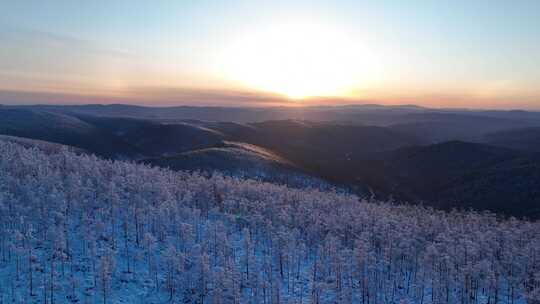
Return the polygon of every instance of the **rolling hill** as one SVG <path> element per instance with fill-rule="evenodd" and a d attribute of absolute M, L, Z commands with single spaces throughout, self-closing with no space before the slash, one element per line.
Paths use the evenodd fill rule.
<path fill-rule="evenodd" d="M 540 152 L 540 127 L 531 127 L 529 128 L 513 129 L 490 133 L 485 135 L 483 141 L 492 145 L 534 152 Z"/>
<path fill-rule="evenodd" d="M 157 166 L 180 170 L 211 172 L 216 170 L 229 174 L 297 185 L 324 184 L 341 185 L 364 197 L 372 193 L 379 198 L 393 198 L 398 201 L 413 201 L 440 208 L 471 208 L 518 216 L 538 216 L 540 196 L 539 159 L 536 146 L 539 129 L 535 127 L 513 128 L 534 123 L 537 114 L 508 112 L 466 113 L 428 113 L 426 109 L 413 107 L 393 108 L 375 106 L 326 108 L 309 108 L 306 115 L 326 115 L 332 111 L 334 116 L 346 115 L 343 109 L 350 109 L 349 117 L 369 113 L 376 113 L 373 119 L 381 122 L 392 117 L 399 123 L 388 126 L 368 125 L 346 122 L 315 121 L 292 119 L 257 122 L 207 121 L 192 119 L 170 120 L 144 118 L 166 110 L 153 109 L 146 113 L 146 108 L 114 105 L 110 106 L 76 106 L 0 107 L 0 134 L 50 142 L 70 146 L 108 158 L 140 161 Z M 119 117 L 108 116 L 103 113 L 124 114 Z M 245 109 L 245 113 L 255 113 L 256 109 Z M 127 117 L 137 112 L 138 118 Z M 198 108 L 196 112 L 204 112 L 206 108 Z M 299 114 L 297 109 L 287 115 Z M 96 110 L 100 115 L 89 115 Z"/>
<path fill-rule="evenodd" d="M 77 114 L 68 114 L 31 109 L 6 109 L 0 108 L 0 134 L 37 139 L 77 147 L 104 157 L 126 159 L 139 159 L 177 153 L 213 145 L 222 140 L 222 135 L 215 131 L 187 123 L 171 124 L 165 124 L 148 120 L 125 118 L 101 117 Z"/>
<path fill-rule="evenodd" d="M 198 171 L 209 175 L 215 171 L 238 177 L 247 177 L 270 182 L 284 184 L 291 186 L 316 186 L 320 188 L 326 188 L 330 185 L 321 179 L 317 178 L 306 173 L 300 168 L 290 161 L 266 149 L 254 145 L 243 143 L 224 141 L 211 147 L 193 150 L 169 156 L 143 160 L 142 162 L 150 165 L 163 167 L 178 171 Z"/>
<path fill-rule="evenodd" d="M 0 134 L 30 138 L 77 147 L 102 156 L 118 158 L 130 158 L 137 157 L 141 152 L 135 147 L 93 124 L 85 121 L 73 115 L 29 109 L 6 109 L 0 108 Z"/>
<path fill-rule="evenodd" d="M 401 149 L 386 153 L 375 160 L 364 162 L 366 170 L 360 174 L 360 179 L 383 193 L 390 193 L 401 200 L 414 201 L 422 201 L 427 205 L 448 209 L 454 208 L 465 209 L 488 210 L 508 215 L 536 217 L 540 215 L 540 155 L 527 153 L 481 144 L 453 141 L 433 145 Z"/>

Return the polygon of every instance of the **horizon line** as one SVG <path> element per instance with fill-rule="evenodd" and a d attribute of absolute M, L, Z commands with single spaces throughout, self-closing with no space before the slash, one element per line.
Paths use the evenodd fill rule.
<path fill-rule="evenodd" d="M 7 90 L 0 89 L 0 106 L 85 106 L 98 105 L 105 106 L 118 105 L 157 108 L 192 107 L 233 108 L 307 108 L 322 107 L 335 108 L 339 107 L 372 106 L 402 108 L 413 107 L 431 110 L 478 111 L 513 111 L 540 112 L 540 105 L 532 107 L 531 106 L 515 107 L 505 105 L 490 107 L 481 106 L 443 105 L 426 104 L 426 102 L 410 102 L 408 97 L 400 103 L 399 98 L 369 98 L 365 99 L 361 98 L 333 96 L 319 96 L 294 99 L 270 93 L 238 90 L 205 89 L 189 88 L 179 88 L 171 92 L 167 91 L 158 91 L 154 94 L 149 95 L 141 94 L 128 95 L 88 94 L 82 94 L 66 92 Z M 454 100 L 464 104 L 465 96 Z M 450 96 L 442 96 L 452 100 Z M 474 98 L 469 99 L 474 103 Z"/>

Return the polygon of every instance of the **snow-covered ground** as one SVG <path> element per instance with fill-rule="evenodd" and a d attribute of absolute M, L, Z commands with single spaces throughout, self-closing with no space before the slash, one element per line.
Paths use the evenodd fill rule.
<path fill-rule="evenodd" d="M 420 207 L 361 201 L 355 196 L 326 190 L 300 189 L 220 175 L 208 177 L 123 162 L 105 161 L 92 156 L 77 155 L 64 149 L 48 152 L 0 141 L 0 303 L 364 303 L 526 303 L 538 303 L 540 286 L 540 224 L 516 219 L 502 220 L 491 214 L 471 212 L 443 212 Z"/>

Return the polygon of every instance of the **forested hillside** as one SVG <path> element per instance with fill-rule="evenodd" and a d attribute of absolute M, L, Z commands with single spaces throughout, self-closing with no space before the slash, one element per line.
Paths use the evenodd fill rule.
<path fill-rule="evenodd" d="M 48 152 L 0 141 L 0 303 L 185 303 L 533 303 L 537 303 L 540 296 L 540 223 L 513 219 L 501 220 L 488 213 L 448 213 L 420 207 L 361 201 L 352 195 L 308 189 L 293 189 L 277 185 L 216 175 L 209 178 L 124 162 L 101 160 L 93 156 L 77 155 L 66 150 Z"/>
<path fill-rule="evenodd" d="M 269 113 L 264 114 L 263 108 L 230 108 L 222 113 L 238 118 L 230 121 L 204 121 L 184 118 L 218 118 L 222 108 L 188 107 L 159 108 L 112 105 L 106 106 L 88 105 L 84 106 L 0 106 L 0 135 L 10 136 L 8 140 L 23 143 L 24 138 L 66 145 L 107 159 L 136 161 L 178 171 L 200 171 L 206 176 L 217 170 L 224 174 L 295 186 L 328 184 L 348 189 L 361 197 L 428 205 L 439 209 L 486 210 L 504 216 L 540 218 L 540 153 L 538 153 L 540 114 L 535 112 L 496 111 L 492 112 L 432 110 L 415 107 L 386 107 L 371 105 L 343 107 L 310 107 L 298 109 L 268 108 Z M 297 117 L 298 119 L 259 121 L 268 114 L 272 117 Z M 257 122 L 239 123 L 248 117 Z"/>
<path fill-rule="evenodd" d="M 431 145 L 398 149 L 389 153 L 380 153 L 378 161 L 366 161 L 362 166 L 358 166 L 358 174 L 374 187 L 384 187 L 381 192 L 391 193 L 410 202 L 428 201 L 430 206 L 448 210 L 453 208 L 462 209 L 488 210 L 503 215 L 539 219 L 540 213 L 540 154 L 519 151 L 482 144 L 454 141 Z"/>

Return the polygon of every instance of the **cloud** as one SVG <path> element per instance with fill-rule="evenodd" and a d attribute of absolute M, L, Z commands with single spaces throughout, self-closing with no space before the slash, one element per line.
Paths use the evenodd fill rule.
<path fill-rule="evenodd" d="M 120 97 L 118 97 L 95 95 L 88 95 L 54 92 L 24 91 L 4 90 L 0 90 L 0 104 L 11 105 L 46 104 L 84 104 L 103 103 L 103 104 L 128 102 L 130 101 Z"/>
<path fill-rule="evenodd" d="M 46 31 L 0 24 L 0 39 L 2 39 L 3 43 L 8 43 L 12 45 L 23 47 L 36 46 L 40 47 L 35 51 L 43 50 L 43 48 L 59 48 L 68 49 L 73 52 L 83 53 L 104 56 L 125 57 L 134 55 L 130 52 L 124 50 L 101 46 L 95 42 L 67 35 Z"/>
<path fill-rule="evenodd" d="M 130 96 L 147 100 L 154 100 L 157 102 L 171 104 L 179 103 L 186 104 L 225 105 L 233 105 L 242 104 L 246 105 L 255 104 L 277 104 L 290 103 L 291 101 L 279 95 L 254 91 L 226 89 L 185 88 L 165 87 L 138 87 L 131 88 L 127 91 Z"/>
<path fill-rule="evenodd" d="M 272 105 L 286 105 L 292 103 L 288 100 L 275 95 L 244 91 L 231 90 L 209 89 L 179 88 L 144 88 L 133 88 L 127 91 L 112 91 L 101 94 L 98 92 L 90 94 L 83 94 L 59 92 L 32 91 L 0 90 L 0 104 L 18 105 L 19 104 L 89 104 L 94 103 L 105 104 L 118 103 L 161 106 L 184 105 L 217 106 L 249 106 Z"/>
<path fill-rule="evenodd" d="M 125 50 L 119 50 L 84 39 L 43 31 L 4 25 L 0 23 L 0 39 L 2 46 L 0 50 L 0 75 L 4 83 L 0 83 L 2 89 L 6 89 L 6 82 L 12 84 L 8 89 L 13 90 L 34 90 L 45 82 L 59 85 L 74 86 L 95 85 L 108 80 L 113 76 L 112 71 L 133 62 L 137 62 L 136 57 Z M 30 83 L 31 87 L 26 86 Z"/>
<path fill-rule="evenodd" d="M 76 93 L 41 91 L 0 90 L 0 104 L 12 105 L 33 104 L 126 104 L 153 106 L 174 106 L 181 105 L 204 106 L 245 106 L 249 107 L 266 106 L 299 106 L 363 104 L 369 103 L 390 105 L 411 104 L 440 108 L 503 109 L 519 109 L 540 110 L 540 98 L 536 96 L 495 97 L 487 99 L 469 95 L 449 94 L 430 94 L 402 97 L 396 96 L 385 98 L 359 99 L 329 98 L 325 97 L 302 100 L 292 100 L 276 95 L 250 91 L 218 89 L 143 87 L 138 87 L 120 91 L 111 90 L 107 91 L 95 91 L 88 93 Z"/>

